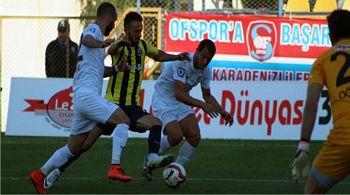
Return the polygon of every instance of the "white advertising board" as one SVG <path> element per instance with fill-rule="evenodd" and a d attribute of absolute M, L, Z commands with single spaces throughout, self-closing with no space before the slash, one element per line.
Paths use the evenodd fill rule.
<path fill-rule="evenodd" d="M 199 108 L 194 108 L 195 113 L 200 125 L 202 138 L 243 139 L 282 140 L 298 140 L 300 135 L 300 129 L 301 123 L 307 84 L 305 81 L 286 82 L 211 82 L 211 91 L 221 105 L 234 116 L 234 124 L 230 127 L 224 125 L 224 121 L 219 118 L 212 119 Z M 6 131 L 6 135 L 47 136 L 69 136 L 69 125 L 71 121 L 71 108 L 72 104 L 70 94 L 71 90 L 72 80 L 67 79 L 13 78 L 11 84 L 10 100 L 7 125 Z M 321 96 L 319 104 L 318 114 L 316 120 L 315 128 L 312 136 L 313 140 L 325 140 L 332 125 L 331 115 L 328 104 L 328 99 L 325 90 Z M 142 106 L 149 112 L 151 112 L 151 100 L 154 88 L 155 81 L 143 81 L 141 95 L 142 101 Z M 201 99 L 201 91 L 199 86 L 192 90 L 191 95 Z M 142 134 L 129 132 L 129 137 L 147 137 L 148 133 Z M 105 79 L 103 91 L 104 93 L 107 82 Z"/>

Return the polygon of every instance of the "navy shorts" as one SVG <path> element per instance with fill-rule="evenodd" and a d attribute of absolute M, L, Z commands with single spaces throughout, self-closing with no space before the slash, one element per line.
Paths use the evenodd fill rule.
<path fill-rule="evenodd" d="M 136 132 L 142 133 L 148 131 L 146 130 L 141 130 L 136 128 L 137 121 L 144 116 L 149 115 L 149 113 L 145 110 L 140 107 L 141 106 L 135 105 L 131 105 L 129 106 L 120 106 L 125 113 L 126 113 L 129 118 L 130 122 L 129 130 Z"/>
<path fill-rule="evenodd" d="M 124 112 L 125 112 L 128 117 L 130 121 L 130 123 L 129 130 L 135 132 L 143 133 L 147 131 L 148 130 L 142 129 L 137 129 L 136 126 L 138 120 L 144 116 L 149 115 L 149 113 L 145 110 L 140 107 L 141 106 L 135 105 L 130 105 L 128 106 L 120 106 Z M 110 135 L 112 134 L 115 127 L 114 125 L 98 123 L 97 126 L 104 130 L 103 135 Z"/>

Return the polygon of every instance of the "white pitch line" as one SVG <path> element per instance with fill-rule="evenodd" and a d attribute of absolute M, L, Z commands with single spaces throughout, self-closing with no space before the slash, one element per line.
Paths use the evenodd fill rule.
<path fill-rule="evenodd" d="M 257 144 L 253 143 L 251 145 L 248 141 L 248 143 L 238 143 L 234 141 L 236 140 L 232 140 L 232 143 L 219 143 L 221 144 L 213 143 L 206 143 L 205 146 L 225 146 L 232 147 L 230 146 L 241 147 L 283 147 L 289 148 L 291 147 L 296 148 L 297 146 L 297 144 L 274 144 L 268 143 L 264 144 L 264 143 Z M 46 141 L 41 142 L 27 141 L 23 142 L 7 141 L 3 141 L 2 144 L 7 144 L 12 145 L 10 144 L 17 145 L 38 144 L 48 144 L 46 143 L 55 144 L 63 144 L 66 142 L 60 142 L 56 141 L 56 142 L 49 141 L 45 142 Z M 143 145 L 146 143 L 128 143 L 128 145 Z"/>
<path fill-rule="evenodd" d="M 288 180 L 289 179 L 251 179 L 245 178 L 247 179 L 241 178 L 186 178 L 187 181 L 215 181 L 234 182 L 260 182 L 279 183 L 295 183 L 292 179 Z M 91 181 L 107 179 L 108 178 L 102 177 L 63 177 L 59 179 L 62 180 L 81 181 Z M 26 180 L 29 178 L 25 177 L 4 177 L 6 178 L 1 178 L 1 180 L 8 181 Z M 341 182 L 338 184 L 343 185 L 350 185 L 350 182 Z M 134 177 L 135 180 L 146 180 L 142 177 Z M 153 179 L 159 180 L 163 179 L 160 177 L 153 177 Z M 305 181 L 301 181 L 298 183 L 305 183 Z"/>

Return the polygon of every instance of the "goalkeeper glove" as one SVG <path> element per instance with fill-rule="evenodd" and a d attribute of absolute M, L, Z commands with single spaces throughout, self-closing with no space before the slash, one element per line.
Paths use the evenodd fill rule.
<path fill-rule="evenodd" d="M 293 178 L 295 181 L 296 183 L 302 176 L 302 178 L 306 178 L 309 174 L 309 143 L 304 141 L 300 141 L 298 145 L 298 148 L 295 156 L 292 162 L 291 163 L 291 169 Z"/>

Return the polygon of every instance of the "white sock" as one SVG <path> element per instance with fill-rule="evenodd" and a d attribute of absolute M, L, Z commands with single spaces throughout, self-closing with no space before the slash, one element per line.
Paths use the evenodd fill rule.
<path fill-rule="evenodd" d="M 74 157 L 74 156 L 70 151 L 67 144 L 57 150 L 56 151 L 42 167 L 40 168 L 42 173 L 45 175 L 48 175 L 53 169 L 61 167 L 64 164 L 69 160 L 67 159 Z"/>
<path fill-rule="evenodd" d="M 160 145 L 159 154 L 162 155 L 166 152 L 171 148 L 171 146 L 168 141 L 168 136 L 162 136 L 161 139 Z"/>
<path fill-rule="evenodd" d="M 147 158 L 148 160 L 152 160 L 156 159 L 159 155 L 156 153 L 149 153 L 151 154 L 147 154 Z"/>
<path fill-rule="evenodd" d="M 114 130 L 113 137 L 112 157 L 112 164 L 120 164 L 120 159 L 123 148 L 126 145 L 128 137 L 128 133 L 129 125 L 125 124 L 118 124 Z"/>
<path fill-rule="evenodd" d="M 194 147 L 186 141 L 185 141 L 181 147 L 179 151 L 178 157 L 177 158 L 175 162 L 181 164 L 183 166 L 185 166 L 188 162 L 193 154 L 195 153 L 197 148 Z"/>

